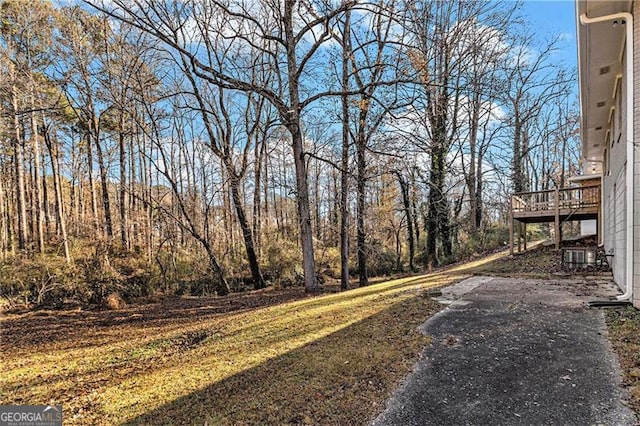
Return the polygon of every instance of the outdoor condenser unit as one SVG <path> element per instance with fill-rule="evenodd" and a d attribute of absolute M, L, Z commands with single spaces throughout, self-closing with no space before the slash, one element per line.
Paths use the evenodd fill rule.
<path fill-rule="evenodd" d="M 596 266 L 596 248 L 590 247 L 574 247 L 572 248 L 565 248 L 563 255 L 563 263 L 567 266 L 574 268 L 584 268 L 588 266 Z"/>

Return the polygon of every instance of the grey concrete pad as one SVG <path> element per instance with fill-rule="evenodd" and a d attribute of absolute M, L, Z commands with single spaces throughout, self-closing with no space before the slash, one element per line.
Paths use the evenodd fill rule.
<path fill-rule="evenodd" d="M 378 425 L 586 425 L 636 425 L 638 421 L 633 412 L 623 405 L 618 364 L 607 339 L 603 311 L 586 307 L 586 301 L 614 296 L 617 290 L 606 282 L 523 280 L 504 278 L 471 281 L 441 293 L 459 299 L 423 325 L 421 329 L 433 338 L 432 344 L 425 349 L 413 372 L 393 395 L 385 411 L 371 424 Z"/>
<path fill-rule="evenodd" d="M 461 304 L 466 304 L 461 299 L 462 296 L 479 286 L 488 282 L 494 279 L 493 277 L 481 276 L 475 276 L 446 287 L 445 287 L 440 290 L 442 296 L 434 297 L 434 300 L 436 300 L 443 304 L 448 305 L 458 302 Z"/>

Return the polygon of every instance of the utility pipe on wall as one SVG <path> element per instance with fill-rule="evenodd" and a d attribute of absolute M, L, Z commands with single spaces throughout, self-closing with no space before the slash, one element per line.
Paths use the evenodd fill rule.
<path fill-rule="evenodd" d="M 626 58 L 626 166 L 626 247 L 625 265 L 626 277 L 625 275 L 626 288 L 625 293 L 617 297 L 618 300 L 624 300 L 631 299 L 633 294 L 633 248 L 633 206 L 634 202 L 633 198 L 634 192 L 634 145 L 632 142 L 634 134 L 634 119 L 633 115 L 634 99 L 633 93 L 634 75 L 633 30 L 633 14 L 626 12 L 622 12 L 614 14 L 590 18 L 584 13 L 580 15 L 580 23 L 585 26 L 589 24 L 619 19 L 626 20 L 625 30 L 626 34 L 625 40 Z"/>

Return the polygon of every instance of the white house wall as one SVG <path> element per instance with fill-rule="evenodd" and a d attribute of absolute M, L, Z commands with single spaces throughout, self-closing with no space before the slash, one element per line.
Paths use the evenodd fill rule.
<path fill-rule="evenodd" d="M 627 76 L 623 74 L 614 101 L 615 109 L 609 124 L 610 136 L 610 141 L 603 141 L 603 149 L 607 150 L 603 180 L 604 224 L 604 237 L 605 251 L 613 256 L 609 258 L 615 281 L 620 288 L 624 291 L 626 273 L 625 269 L 626 241 L 626 217 L 625 210 L 626 206 L 625 191 L 626 149 L 625 145 L 626 137 L 626 113 L 625 109 Z M 625 69 L 626 59 L 624 55 L 621 69 Z"/>
<path fill-rule="evenodd" d="M 576 5 L 577 16 L 584 14 L 586 20 L 585 25 L 578 24 L 579 71 L 581 99 L 581 119 L 583 143 L 584 169 L 595 173 L 602 158 L 602 240 L 609 258 L 616 284 L 626 293 L 628 283 L 633 284 L 633 304 L 640 309 L 640 0 L 619 1 L 597 0 L 577 0 Z M 630 27 L 619 21 L 595 19 L 627 11 L 630 7 L 633 17 L 633 57 L 626 58 L 626 32 Z M 627 123 L 627 89 L 633 90 L 633 111 L 629 111 L 634 123 Z M 633 65 L 633 75 L 626 75 L 627 58 Z M 627 124 L 632 124 L 632 134 L 625 135 Z M 632 216 L 628 218 L 627 207 L 632 207 Z M 633 154 L 627 153 L 630 147 Z"/>
<path fill-rule="evenodd" d="M 629 226 L 633 226 L 634 254 L 633 258 L 634 274 L 633 302 L 636 307 L 640 308 L 640 2 L 635 1 L 633 6 L 634 24 L 634 131 L 634 136 L 630 142 L 634 142 L 634 155 L 635 159 L 630 161 L 634 168 L 634 190 L 633 199 L 634 223 Z"/>

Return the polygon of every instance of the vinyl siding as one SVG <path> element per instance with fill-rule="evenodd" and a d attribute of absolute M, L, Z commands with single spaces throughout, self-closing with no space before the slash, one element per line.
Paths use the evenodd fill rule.
<path fill-rule="evenodd" d="M 626 149 L 625 145 L 626 139 L 626 86 L 628 82 L 627 76 L 623 73 L 620 88 L 616 95 L 615 105 L 617 105 L 611 125 L 611 139 L 608 143 L 607 149 L 609 158 L 609 171 L 603 176 L 603 239 L 606 252 L 614 255 L 609 258 L 616 284 L 624 291 L 625 287 L 626 221 L 625 176 L 626 164 Z M 625 69 L 626 55 L 623 59 L 622 69 Z M 637 88 L 634 81 L 634 91 L 640 88 L 640 82 Z"/>
<path fill-rule="evenodd" d="M 640 309 L 640 143 L 640 102 L 640 1 L 634 1 L 632 12 L 634 16 L 634 104 L 634 136 L 632 139 L 635 145 L 634 152 L 634 160 L 629 159 L 629 163 L 634 169 L 634 184 L 635 188 L 633 197 L 634 223 L 628 225 L 633 226 L 634 253 L 633 260 L 634 285 L 633 286 L 633 302 L 636 307 Z"/>

